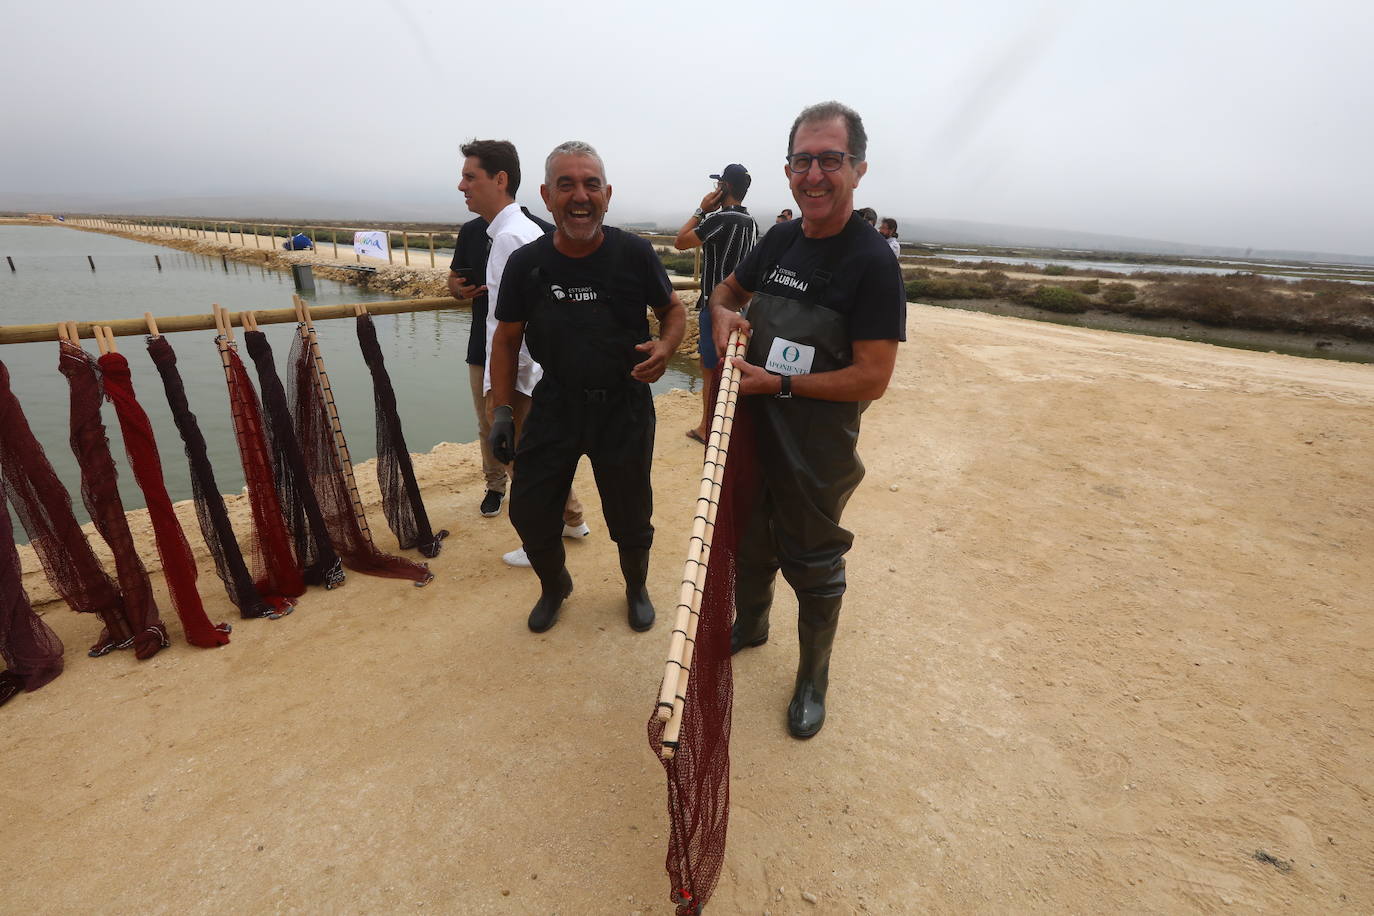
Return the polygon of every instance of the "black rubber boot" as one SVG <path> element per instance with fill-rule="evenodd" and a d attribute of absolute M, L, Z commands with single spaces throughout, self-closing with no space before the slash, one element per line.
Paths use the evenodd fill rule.
<path fill-rule="evenodd" d="M 731 630 L 731 656 L 745 648 L 761 646 L 768 641 L 769 625 L 769 613 L 773 599 L 776 573 L 757 576 L 753 582 L 748 582 L 743 571 L 737 576 L 735 587 L 736 617 Z"/>
<path fill-rule="evenodd" d="M 531 631 L 538 633 L 546 632 L 556 623 L 561 604 L 573 590 L 573 583 L 564 563 L 564 554 L 560 544 L 558 549 L 541 556 L 526 551 L 541 584 L 541 595 L 529 614 L 528 626 Z"/>
<path fill-rule="evenodd" d="M 799 594 L 798 630 L 800 649 L 800 658 L 793 696 L 788 708 L 788 726 L 790 734 L 799 739 L 809 738 L 820 732 L 825 720 L 825 702 L 828 685 L 828 667 L 843 596 L 822 598 Z"/>
<path fill-rule="evenodd" d="M 619 552 L 620 563 L 625 582 L 628 613 L 627 617 L 630 628 L 637 632 L 647 631 L 653 626 L 655 619 L 655 610 L 649 597 L 646 587 L 650 555 L 650 550 L 643 548 L 632 548 L 620 547 Z"/>

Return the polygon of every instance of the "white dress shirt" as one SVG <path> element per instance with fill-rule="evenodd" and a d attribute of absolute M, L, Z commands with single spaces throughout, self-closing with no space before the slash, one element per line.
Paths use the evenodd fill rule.
<path fill-rule="evenodd" d="M 486 282 L 489 302 L 486 325 L 487 360 L 483 376 L 483 392 L 488 393 L 491 387 L 491 358 L 493 337 L 498 324 L 496 312 L 502 278 L 508 259 L 514 251 L 543 235 L 543 229 L 523 214 L 518 203 L 512 202 L 500 211 L 488 226 L 487 233 L 491 241 L 488 257 Z M 518 357 L 516 388 L 520 393 L 531 395 L 542 374 L 542 369 L 531 357 L 526 344 L 522 341 Z"/>

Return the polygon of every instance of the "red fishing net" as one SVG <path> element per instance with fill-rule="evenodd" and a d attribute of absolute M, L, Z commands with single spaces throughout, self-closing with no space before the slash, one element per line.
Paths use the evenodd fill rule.
<path fill-rule="evenodd" d="M 253 523 L 249 556 L 256 590 L 271 606 L 282 609 L 292 606 L 305 589 L 302 572 L 292 551 L 290 540 L 277 493 L 257 395 L 237 352 L 221 338 L 217 338 L 225 368 L 234 428 L 247 486 Z"/>
<path fill-rule="evenodd" d="M 51 628 L 34 612 L 22 584 L 20 563 L 14 540 L 4 479 L 0 476 L 0 656 L 6 667 L 0 671 L 0 706 L 20 690 L 34 691 L 57 677 L 63 671 L 63 645 Z"/>
<path fill-rule="evenodd" d="M 319 501 L 331 541 L 349 569 L 377 576 L 408 579 L 419 585 L 427 584 L 434 577 L 425 565 L 380 552 L 362 527 L 360 502 L 347 482 L 335 437 L 337 419 L 331 416 L 332 390 L 318 382 L 311 346 L 298 335 L 292 347 L 292 413 L 309 477 Z"/>
<path fill-rule="evenodd" d="M 198 572 L 193 553 L 178 520 L 167 492 L 153 429 L 145 411 L 136 400 L 127 359 L 121 353 L 111 352 L 100 356 L 98 363 L 103 376 L 104 393 L 114 406 L 123 436 L 127 456 L 135 478 L 145 498 L 154 532 L 154 538 L 173 605 L 181 621 L 187 641 L 197 647 L 215 647 L 229 643 L 230 626 L 226 623 L 212 624 L 205 611 L 196 586 Z"/>
<path fill-rule="evenodd" d="M 339 557 L 333 546 L 297 440 L 285 391 L 275 366 L 273 354 L 265 334 L 260 331 L 246 331 L 244 335 L 246 347 L 258 371 L 264 418 L 264 427 L 273 460 L 278 494 L 302 569 L 305 582 L 331 589 L 343 583 L 345 576 Z"/>
<path fill-rule="evenodd" d="M 126 618 L 133 631 L 133 645 L 137 659 L 148 659 L 170 643 L 161 621 L 147 574 L 131 535 L 118 491 L 116 470 L 100 414 L 101 395 L 95 360 L 79 346 L 64 341 L 60 345 L 59 369 L 68 379 L 71 391 L 71 444 L 80 468 L 83 502 L 97 529 L 112 550 Z"/>
<path fill-rule="evenodd" d="M 664 721 L 651 714 L 648 727 L 650 745 L 664 766 L 668 782 L 669 844 L 665 867 L 671 881 L 671 897 L 680 916 L 700 913 L 715 889 L 724 861 L 729 809 L 729 750 L 733 688 L 730 648 L 738 540 L 758 492 L 757 465 L 753 433 L 746 405 L 741 402 L 736 409 L 706 574 L 678 745 L 670 759 L 662 759 Z"/>
<path fill-rule="evenodd" d="M 8 369 L 0 362 L 0 467 L 17 513 L 51 585 L 74 611 L 98 614 L 104 625 L 100 638 L 90 650 L 92 657 L 102 655 L 117 647 L 127 647 L 133 643 L 134 630 L 125 614 L 123 601 L 113 581 L 97 559 L 73 512 L 70 497 L 55 473 L 11 389 Z"/>
<path fill-rule="evenodd" d="M 256 590 L 237 541 L 208 457 L 207 445 L 196 418 L 189 408 L 182 379 L 176 365 L 176 356 L 166 338 L 159 336 L 148 340 L 148 352 L 160 374 L 174 421 L 182 438 L 189 465 L 193 496 L 200 528 L 220 578 L 224 583 L 228 596 L 244 618 L 278 618 L 283 613 L 265 602 Z"/>
<path fill-rule="evenodd" d="M 433 532 L 421 496 L 399 418 L 396 398 L 371 316 L 365 313 L 356 318 L 357 334 L 361 351 L 373 379 L 377 446 L 377 472 L 384 514 L 402 549 L 416 548 L 424 556 L 433 558 L 438 555 L 448 531 Z"/>

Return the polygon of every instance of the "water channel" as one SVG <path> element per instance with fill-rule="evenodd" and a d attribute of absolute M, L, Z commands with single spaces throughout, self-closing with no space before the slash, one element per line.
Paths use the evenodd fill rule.
<path fill-rule="evenodd" d="M 155 245 L 61 227 L 0 226 L 0 257 L 12 257 L 15 270 L 0 260 L 0 325 L 51 323 L 61 320 L 95 320 L 210 313 L 213 302 L 234 311 L 290 308 L 293 286 L 290 274 Z M 402 424 L 411 452 L 426 452 L 442 441 L 473 442 L 477 434 L 464 361 L 471 317 L 465 308 L 373 318 L 397 395 Z M 79 471 L 68 442 L 69 394 L 66 380 L 58 371 L 56 342 L 0 345 L 0 358 L 10 371 L 13 388 L 36 435 L 73 500 L 73 507 L 82 523 L 88 519 L 80 500 Z M 213 330 L 169 334 L 186 387 L 188 400 L 208 443 L 217 481 L 225 493 L 241 490 L 243 479 Z M 376 457 L 372 382 L 358 348 L 354 321 L 347 319 L 316 322 L 321 349 L 335 390 L 341 420 L 356 462 Z M 141 337 L 120 337 L 117 348 L 129 360 L 135 390 L 155 429 L 168 489 L 174 501 L 191 497 L 189 470 L 159 377 Z M 126 510 L 146 505 L 127 465 L 117 420 L 111 407 L 102 413 L 120 475 L 120 491 Z M 303 294 L 311 304 L 366 302 L 393 297 L 317 277 L 314 292 Z M 696 360 L 678 356 L 654 389 L 656 395 L 671 388 L 700 389 Z M 263 326 L 284 376 L 295 325 Z M 257 374 L 242 345 L 239 350 L 253 380 Z M 27 538 L 15 518 L 16 535 L 23 543 Z M 86 349 L 96 355 L 95 341 L 86 340 Z"/>

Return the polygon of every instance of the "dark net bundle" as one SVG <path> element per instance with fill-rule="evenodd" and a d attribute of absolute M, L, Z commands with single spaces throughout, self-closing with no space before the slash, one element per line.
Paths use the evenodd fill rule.
<path fill-rule="evenodd" d="M 190 409 L 180 373 L 176 366 L 176 356 L 166 338 L 159 336 L 148 340 L 148 352 L 160 374 L 174 421 L 181 436 L 189 465 L 193 496 L 201 532 L 229 598 L 245 619 L 281 617 L 281 612 L 266 602 L 257 591 L 235 535 L 209 460 L 207 445 L 196 418 Z"/>
<path fill-rule="evenodd" d="M 0 706 L 21 690 L 33 692 L 56 678 L 63 671 L 63 645 L 51 628 L 33 611 L 29 598 L 22 585 L 21 568 L 7 505 L 8 501 L 4 480 L 0 476 L 0 656 L 5 666 L 0 672 Z"/>
<path fill-rule="evenodd" d="M 121 353 L 111 352 L 99 357 L 105 395 L 114 406 L 123 437 L 127 457 L 136 481 L 144 495 L 154 533 L 155 542 L 172 602 L 182 624 L 185 637 L 191 645 L 208 648 L 229 644 L 230 626 L 226 623 L 214 624 L 209 620 L 197 589 L 198 570 L 192 551 L 167 492 L 153 429 L 146 413 L 136 398 L 127 359 Z"/>
<path fill-rule="evenodd" d="M 275 365 L 272 349 L 263 331 L 245 331 L 244 336 L 247 349 L 257 368 L 262 402 L 265 433 L 273 459 L 278 494 L 306 583 L 331 589 L 344 582 L 345 576 L 340 559 L 331 542 L 325 521 L 309 477 L 293 425 L 287 397 Z"/>
<path fill-rule="evenodd" d="M 318 498 L 332 542 L 348 568 L 364 574 L 413 580 L 418 586 L 433 580 L 433 575 L 424 564 L 382 553 L 364 532 L 356 514 L 333 434 L 334 424 L 316 378 L 316 370 L 309 343 L 297 335 L 292 348 L 292 414 L 309 476 Z"/>
<path fill-rule="evenodd" d="M 98 614 L 103 624 L 101 636 L 88 652 L 94 657 L 132 645 L 135 632 L 126 615 L 122 598 L 114 582 L 98 561 L 80 524 L 76 520 L 69 495 L 55 473 L 11 389 L 8 369 L 0 362 L 0 465 L 11 499 L 52 587 L 74 611 Z"/>
<path fill-rule="evenodd" d="M 651 714 L 648 727 L 650 745 L 664 766 L 668 782 L 669 846 L 665 867 L 671 881 L 671 897 L 680 916 L 700 913 L 715 889 L 724 861 L 729 809 L 729 750 L 733 688 L 730 647 L 738 541 L 758 492 L 756 451 L 746 404 L 740 403 L 736 410 L 712 540 L 678 744 L 671 759 L 661 758 L 664 723 Z"/>
<path fill-rule="evenodd" d="M 363 313 L 356 320 L 360 348 L 373 380 L 377 439 L 377 471 L 384 514 L 402 549 L 417 548 L 422 555 L 431 558 L 437 556 L 448 531 L 433 532 L 422 499 L 398 415 L 396 398 L 371 316 Z"/>
<path fill-rule="evenodd" d="M 279 612 L 291 608 L 305 589 L 302 572 L 293 552 L 281 505 L 276 493 L 274 475 L 257 395 L 240 357 L 231 346 L 221 350 L 225 367 L 234 429 L 246 481 L 253 523 L 249 555 L 256 591 Z"/>
<path fill-rule="evenodd" d="M 100 413 L 101 389 L 94 358 L 78 345 L 63 341 L 60 345 L 59 370 L 68 378 L 71 394 L 71 444 L 80 469 L 83 502 L 97 529 L 112 550 L 126 617 L 133 630 L 133 646 L 137 659 L 148 659 L 170 644 L 155 601 L 151 584 L 132 537 L 117 486 L 117 473 Z"/>

